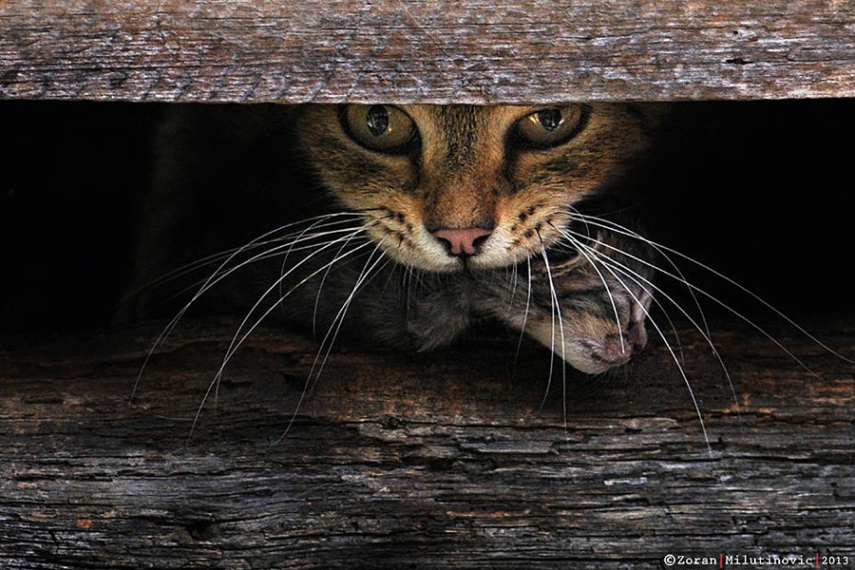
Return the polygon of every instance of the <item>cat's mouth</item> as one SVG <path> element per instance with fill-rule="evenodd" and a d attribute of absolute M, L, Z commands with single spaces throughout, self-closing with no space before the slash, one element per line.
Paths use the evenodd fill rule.
<path fill-rule="evenodd" d="M 583 260 L 579 250 L 571 246 L 562 244 L 553 248 L 544 253 L 538 253 L 530 258 L 521 265 L 530 264 L 531 271 L 535 273 L 552 272 L 562 270 L 576 265 Z"/>
<path fill-rule="evenodd" d="M 574 214 L 566 225 L 559 231 L 560 239 L 543 251 L 537 252 L 528 259 L 526 263 L 530 263 L 532 272 L 544 272 L 561 273 L 582 263 L 591 258 L 597 249 L 597 245 L 603 242 L 603 232 L 596 220 L 605 213 L 613 211 L 616 207 L 614 197 L 608 194 L 592 196 L 574 205 L 573 210 Z"/>
<path fill-rule="evenodd" d="M 566 235 L 571 237 L 566 237 L 543 251 L 538 252 L 525 261 L 518 265 L 524 266 L 529 265 L 533 273 L 547 273 L 560 274 L 585 262 L 591 255 L 585 251 L 594 248 L 596 243 L 600 241 L 601 237 L 598 232 L 594 232 L 588 225 L 580 221 L 575 221 L 568 225 Z"/>
<path fill-rule="evenodd" d="M 450 271 L 475 272 L 513 266 L 524 273 L 530 271 L 537 274 L 550 272 L 555 275 L 559 275 L 585 262 L 591 257 L 598 244 L 602 239 L 601 232 L 582 221 L 573 220 L 561 229 L 559 239 L 547 247 L 537 249 L 529 255 L 521 260 L 503 264 L 494 264 L 495 260 L 488 266 L 482 265 L 483 261 L 480 255 L 453 255 L 453 263 L 443 268 L 444 271 Z"/>
<path fill-rule="evenodd" d="M 536 217 L 532 216 L 529 209 L 502 221 L 498 227 L 474 224 L 470 227 L 421 227 L 415 232 L 411 226 L 406 231 L 396 226 L 406 220 L 402 214 L 382 220 L 378 226 L 376 240 L 396 259 L 425 270 L 442 273 L 467 272 L 515 267 L 524 269 L 527 264 L 533 272 L 564 271 L 581 263 L 596 254 L 605 226 L 601 214 L 614 210 L 612 198 L 605 195 L 590 197 L 575 203 L 564 212 L 557 208 L 545 211 Z"/>

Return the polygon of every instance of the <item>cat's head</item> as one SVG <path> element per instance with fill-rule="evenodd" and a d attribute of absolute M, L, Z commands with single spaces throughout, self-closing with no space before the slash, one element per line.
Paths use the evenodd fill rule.
<path fill-rule="evenodd" d="M 297 136 L 323 183 L 346 208 L 364 213 L 368 233 L 392 259 L 419 269 L 442 272 L 503 267 L 525 260 L 558 241 L 574 204 L 607 188 L 646 147 L 649 131 L 660 111 L 656 108 L 617 104 L 569 104 L 544 106 L 480 106 L 383 105 L 307 106 L 296 121 Z"/>

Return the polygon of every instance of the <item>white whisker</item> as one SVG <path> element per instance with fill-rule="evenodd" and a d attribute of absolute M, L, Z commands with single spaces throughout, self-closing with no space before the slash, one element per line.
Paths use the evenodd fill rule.
<path fill-rule="evenodd" d="M 651 318 L 648 310 L 637 296 L 633 293 L 631 289 L 618 275 L 610 266 L 609 262 L 612 261 L 598 255 L 598 260 L 602 263 L 604 268 L 609 272 L 644 313 L 646 318 L 654 328 L 659 336 L 663 341 L 668 351 L 675 363 L 687 389 L 693 406 L 698 417 L 703 435 L 710 458 L 714 456 L 709 437 L 706 428 L 702 413 L 694 391 L 688 378 L 675 352 L 668 341 L 664 333 L 657 323 Z M 582 244 L 575 239 L 577 246 L 583 249 L 587 249 L 593 254 L 597 253 L 592 249 Z M 588 259 L 592 264 L 593 262 L 589 257 Z"/>
<path fill-rule="evenodd" d="M 603 227 L 629 237 L 640 240 L 655 248 L 659 251 L 669 252 L 713 274 L 746 294 L 792 326 L 809 339 L 834 356 L 850 364 L 855 364 L 855 360 L 845 357 L 824 343 L 781 311 L 752 291 L 727 276 L 695 259 L 676 250 L 655 242 L 610 221 L 592 218 L 603 223 Z M 643 260 L 638 260 L 655 269 L 660 273 L 683 284 L 718 304 L 762 334 L 782 350 L 799 365 L 813 376 L 818 376 L 809 367 L 759 325 L 713 295 L 699 287 L 662 268 Z"/>
<path fill-rule="evenodd" d="M 691 314 L 679 303 L 651 280 L 645 277 L 625 264 L 605 255 L 590 247 L 582 245 L 587 249 L 604 264 L 609 264 L 634 281 L 642 290 L 653 298 L 658 306 L 662 309 L 672 331 L 677 335 L 675 326 L 664 306 L 658 299 L 663 298 L 676 308 L 690 323 L 695 330 L 700 334 L 718 362 L 727 380 L 734 399 L 738 406 L 737 398 L 731 376 L 709 332 L 693 318 Z M 637 261 L 644 260 L 599 240 L 592 240 L 592 243 L 611 249 L 620 254 Z M 572 236 L 567 236 L 572 240 Z"/>
<path fill-rule="evenodd" d="M 218 370 L 209 385 L 197 410 L 189 438 L 192 437 L 194 430 L 206 401 L 215 385 L 220 381 L 230 360 L 245 341 L 265 319 L 274 310 L 289 296 L 301 286 L 325 270 L 330 265 L 338 262 L 342 259 L 371 244 L 371 242 L 365 242 L 317 269 L 294 285 L 281 297 L 263 312 L 247 330 L 240 336 L 244 326 L 249 322 L 249 318 L 265 297 L 279 286 L 279 279 L 265 291 L 259 300 L 248 313 L 238 328 L 229 346 Z M 285 279 L 304 262 L 309 259 L 306 258 L 289 270 L 281 279 Z"/>
<path fill-rule="evenodd" d="M 667 253 L 656 247 L 656 244 L 642 235 L 632 231 L 608 219 L 583 214 L 577 210 L 571 208 L 570 214 L 572 219 L 582 222 L 588 230 L 590 225 L 611 231 L 615 228 L 620 228 L 628 232 L 640 242 L 645 243 L 653 248 L 657 254 L 661 255 L 675 271 L 679 277 L 679 281 L 686 283 L 688 282 L 679 266 Z M 695 292 L 691 287 L 687 287 L 688 292 L 697 310 L 705 332 L 707 336 L 711 336 L 710 328 L 703 308 Z M 592 239 L 590 229 L 586 236 L 579 236 L 587 239 Z M 672 329 L 676 335 L 676 331 L 672 324 Z M 681 359 L 682 357 L 682 348 L 680 345 Z M 605 221 L 609 223 L 609 226 L 604 225 Z"/>
<path fill-rule="evenodd" d="M 220 264 L 202 284 L 193 296 L 166 325 L 146 355 L 137 375 L 131 395 L 131 401 L 133 401 L 145 370 L 156 349 L 163 344 L 186 313 L 195 302 L 210 289 L 236 271 L 252 263 L 278 255 L 281 251 L 294 247 L 292 242 L 282 244 L 254 255 L 235 266 L 223 271 L 238 255 L 254 247 L 266 238 L 282 229 L 278 228 L 256 238 L 239 248 L 235 248 L 225 261 Z M 357 228 L 347 228 L 328 232 L 324 232 L 325 236 L 343 233 L 347 235 L 364 229 L 367 225 Z M 342 239 L 339 237 L 326 244 L 315 244 L 311 246 L 319 252 Z M 310 258 L 316 254 L 311 253 L 306 259 Z M 280 241 L 276 240 L 269 240 L 270 243 Z"/>
<path fill-rule="evenodd" d="M 645 277 L 625 264 L 602 254 L 592 247 L 584 246 L 605 264 L 609 264 L 628 277 L 653 298 L 664 314 L 673 332 L 677 335 L 676 328 L 664 306 L 659 300 L 660 297 L 665 299 L 679 311 L 699 333 L 711 350 L 723 373 L 728 384 L 738 417 L 741 423 L 741 413 L 738 398 L 731 375 L 707 328 L 701 326 L 682 305 L 651 280 Z M 629 258 L 641 262 L 641 259 L 609 244 L 598 240 L 592 240 L 593 243 L 612 250 Z M 681 360 L 683 360 L 682 349 L 680 346 Z M 573 236 L 568 236 L 571 240 Z"/>
<path fill-rule="evenodd" d="M 541 239 L 541 252 L 545 263 L 552 302 L 551 304 L 552 324 L 550 367 L 549 378 L 546 391 L 542 405 L 545 403 L 552 380 L 554 357 L 554 349 L 555 339 L 554 328 L 556 314 L 558 318 L 561 348 L 562 382 L 562 405 L 565 434 L 567 433 L 567 390 L 566 367 L 566 343 L 564 325 L 559 301 L 555 287 L 545 246 Z"/>
<path fill-rule="evenodd" d="M 272 244 L 298 236 L 298 232 L 281 236 L 265 239 L 272 235 L 290 228 L 296 225 L 301 224 L 317 219 L 329 226 L 345 223 L 351 223 L 351 219 L 330 219 L 339 216 L 353 217 L 357 214 L 351 212 L 339 212 L 315 217 L 284 225 L 258 236 L 244 245 L 208 255 L 171 270 L 157 277 L 129 292 L 120 300 L 119 304 L 123 303 L 146 290 L 174 280 L 201 268 L 215 263 L 220 260 L 248 250 Z"/>
<path fill-rule="evenodd" d="M 294 248 L 295 242 L 289 242 L 277 246 L 248 258 L 239 264 L 230 268 L 223 273 L 222 269 L 232 260 L 229 260 L 210 275 L 191 284 L 171 295 L 158 305 L 166 304 L 175 299 L 184 295 L 188 292 L 195 290 L 198 297 L 233 273 L 253 263 L 289 254 L 293 252 L 314 250 L 324 245 L 324 243 L 309 243 Z M 317 239 L 343 233 L 348 234 L 354 231 L 353 226 L 337 230 L 317 233 L 299 240 L 303 242 L 310 242 Z M 288 238 L 278 238 L 251 246 L 251 249 L 277 242 Z M 195 298 L 187 303 L 194 302 Z"/>
<path fill-rule="evenodd" d="M 321 295 L 328 276 L 334 264 L 329 264 L 320 281 L 313 308 L 312 317 L 312 335 L 315 336 L 317 329 L 317 315 L 320 303 Z M 338 259 L 344 250 L 349 244 L 352 239 L 356 237 L 357 234 L 353 234 L 344 241 L 333 259 Z M 280 289 L 280 296 L 281 294 L 281 287 Z"/>
<path fill-rule="evenodd" d="M 527 258 L 527 282 L 526 299 L 522 322 L 516 348 L 514 362 L 513 366 L 516 367 L 518 360 L 523 340 L 525 335 L 525 331 L 529 316 L 532 286 L 531 260 Z"/>
<path fill-rule="evenodd" d="M 378 263 L 385 261 L 380 271 L 393 260 L 385 257 L 382 252 L 372 264 L 372 259 L 380 251 L 384 237 L 371 252 L 351 291 L 332 321 L 325 335 L 320 344 L 311 368 L 306 378 L 303 389 L 297 402 L 290 420 L 279 440 L 285 437 L 293 426 L 303 402 L 311 390 L 313 385 L 320 377 L 325 367 L 335 341 L 339 333 L 348 309 L 356 293 L 374 271 Z M 322 353 L 325 353 L 319 367 L 318 362 Z M 327 350 L 324 352 L 325 345 Z"/>
<path fill-rule="evenodd" d="M 572 237 L 560 230 L 550 223 L 549 225 L 570 239 L 571 243 L 588 261 L 597 274 L 605 289 L 611 305 L 615 319 L 615 323 L 618 329 L 621 330 L 621 322 L 618 309 L 614 297 L 606 279 L 598 267 L 590 258 L 579 245 L 577 241 L 572 239 Z M 622 334 L 620 336 L 621 352 L 624 353 L 626 352 L 625 342 Z"/>

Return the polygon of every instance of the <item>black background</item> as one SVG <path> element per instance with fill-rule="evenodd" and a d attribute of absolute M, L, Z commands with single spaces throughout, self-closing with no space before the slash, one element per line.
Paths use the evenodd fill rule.
<path fill-rule="evenodd" d="M 678 103 L 672 116 L 677 127 L 670 129 L 638 182 L 646 196 L 642 205 L 650 230 L 657 239 L 710 265 L 787 311 L 839 311 L 854 307 L 851 291 L 853 193 L 851 171 L 854 155 L 851 139 L 855 122 L 855 100 L 820 100 L 816 101 Z M 4 140 L 0 194 L 1 276 L 0 331 L 79 329 L 106 324 L 128 280 L 139 200 L 150 175 L 155 126 L 166 108 L 160 104 L 0 101 L 0 131 Z M 683 264 L 692 281 L 748 313 L 757 308 L 720 280 Z"/>

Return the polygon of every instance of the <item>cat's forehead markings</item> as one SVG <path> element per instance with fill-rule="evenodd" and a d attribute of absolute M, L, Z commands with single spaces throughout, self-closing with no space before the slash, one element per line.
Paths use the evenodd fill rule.
<path fill-rule="evenodd" d="M 425 143 L 423 149 L 427 162 L 442 166 L 442 170 L 454 170 L 458 167 L 469 168 L 481 162 L 485 151 L 492 152 L 501 141 L 502 133 L 513 120 L 514 108 L 465 105 L 437 106 L 417 105 L 406 109 L 416 122 Z"/>
<path fill-rule="evenodd" d="M 480 130 L 481 122 L 476 108 L 469 106 L 451 106 L 441 108 L 438 118 L 441 125 L 441 130 L 445 133 L 446 143 L 446 158 L 450 161 L 459 164 L 471 163 L 474 159 L 474 153 Z"/>

